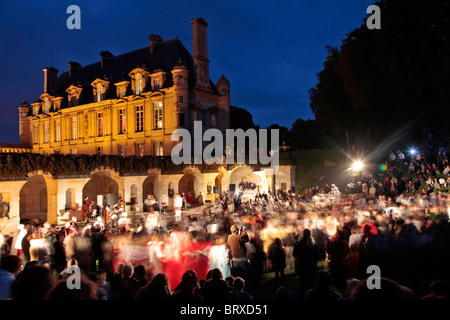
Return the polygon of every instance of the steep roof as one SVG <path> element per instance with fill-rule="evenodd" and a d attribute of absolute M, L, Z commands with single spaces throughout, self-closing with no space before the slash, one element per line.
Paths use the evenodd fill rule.
<path fill-rule="evenodd" d="M 150 72 L 160 69 L 167 73 L 164 87 L 169 87 L 173 85 L 173 81 L 171 71 L 178 62 L 180 58 L 189 70 L 189 84 L 191 89 L 195 83 L 194 69 L 192 56 L 178 38 L 174 38 L 157 44 L 152 54 L 149 46 L 116 56 L 104 58 L 103 69 L 100 61 L 80 68 L 72 72 L 71 78 L 69 75 L 69 71 L 63 72 L 58 78 L 53 86 L 48 90 L 52 95 L 64 97 L 61 107 L 63 108 L 67 106 L 67 94 L 66 89 L 71 85 L 78 85 L 83 87 L 82 95 L 80 104 L 89 103 L 93 101 L 93 90 L 91 83 L 98 78 L 104 79 L 110 82 L 107 99 L 116 98 L 116 92 L 114 84 L 121 81 L 130 81 L 129 73 L 135 68 L 140 67 Z M 214 92 L 218 91 L 212 81 L 209 81 Z M 151 84 L 149 80 L 148 86 Z"/>

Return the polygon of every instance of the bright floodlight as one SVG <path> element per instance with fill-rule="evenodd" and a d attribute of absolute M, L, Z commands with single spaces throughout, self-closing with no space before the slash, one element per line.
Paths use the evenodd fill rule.
<path fill-rule="evenodd" d="M 411 155 L 415 155 L 417 151 L 415 149 L 411 149 L 410 151 Z"/>
<path fill-rule="evenodd" d="M 363 169 L 364 165 L 362 161 L 358 160 L 357 160 L 353 163 L 352 168 L 355 171 L 361 171 Z"/>

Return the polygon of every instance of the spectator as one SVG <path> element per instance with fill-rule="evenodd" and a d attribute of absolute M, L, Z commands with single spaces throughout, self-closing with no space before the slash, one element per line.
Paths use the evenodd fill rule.
<path fill-rule="evenodd" d="M 329 301 L 342 300 L 343 298 L 342 294 L 332 288 L 331 287 L 332 278 L 330 273 L 325 270 L 320 270 L 317 275 L 317 287 L 307 291 L 305 296 L 305 300 L 312 300 Z"/>
<path fill-rule="evenodd" d="M 11 287 L 12 283 L 16 280 L 16 277 L 19 273 L 21 271 L 22 263 L 21 259 L 15 255 L 10 255 L 8 256 L 3 256 L 1 260 L 0 271 L 0 300 L 6 300 L 12 297 L 11 291 Z"/>
<path fill-rule="evenodd" d="M 285 279 L 285 274 L 284 270 L 286 267 L 286 251 L 280 238 L 276 238 L 269 248 L 268 256 L 271 262 L 273 271 L 275 272 L 275 276 L 276 286 L 284 285 Z"/>
<path fill-rule="evenodd" d="M 153 277 L 153 278 L 148 284 L 143 287 L 139 289 L 134 298 L 136 300 L 169 300 L 172 293 L 170 287 L 169 280 L 165 274 L 159 273 Z"/>
<path fill-rule="evenodd" d="M 195 301 L 202 300 L 202 297 L 195 292 L 198 285 L 198 278 L 196 272 L 193 270 L 188 270 L 183 274 L 181 282 L 177 288 L 175 292 L 171 297 L 172 300 L 176 300 L 187 301 L 193 300 Z"/>
<path fill-rule="evenodd" d="M 253 296 L 252 296 L 246 291 L 245 290 L 245 281 L 244 279 L 240 277 L 236 277 L 234 280 L 233 284 L 233 288 L 228 294 L 228 299 L 231 300 L 238 300 L 240 301 L 253 300 Z"/>
<path fill-rule="evenodd" d="M 26 266 L 23 271 L 17 283 L 13 286 L 12 293 L 14 300 L 44 300 L 49 292 L 52 288 L 55 282 L 52 272 L 48 267 L 37 265 L 33 266 Z"/>
<path fill-rule="evenodd" d="M 229 291 L 229 288 L 227 284 L 223 279 L 221 270 L 217 268 L 211 270 L 211 278 L 204 283 L 202 292 L 203 294 L 204 300 L 216 300 L 220 301 L 225 299 Z"/>
<path fill-rule="evenodd" d="M 94 282 L 93 282 L 83 275 L 81 275 L 80 282 L 80 288 L 68 288 L 66 281 L 62 280 L 57 283 L 55 287 L 51 289 L 47 296 L 47 299 L 50 300 L 69 301 L 73 300 L 77 301 L 82 300 L 97 300 L 97 288 Z"/>
<path fill-rule="evenodd" d="M 317 245 L 314 244 L 311 238 L 311 233 L 309 229 L 305 229 L 303 232 L 303 238 L 298 242 L 294 248 L 293 253 L 295 259 L 295 270 L 299 277 L 300 283 L 300 296 L 302 300 L 306 291 L 312 287 L 317 270 L 318 254 L 318 250 Z"/>

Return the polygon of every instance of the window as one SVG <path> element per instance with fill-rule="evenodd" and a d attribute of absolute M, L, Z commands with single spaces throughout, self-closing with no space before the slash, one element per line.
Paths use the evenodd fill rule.
<path fill-rule="evenodd" d="M 77 117 L 72 117 L 72 140 L 74 140 L 78 139 L 77 131 L 78 131 L 77 125 L 78 125 Z"/>
<path fill-rule="evenodd" d="M 49 124 L 50 123 L 46 122 L 44 124 L 44 143 L 49 143 Z"/>
<path fill-rule="evenodd" d="M 140 157 L 144 156 L 144 143 L 136 143 L 135 148 L 137 158 L 138 157 Z"/>
<path fill-rule="evenodd" d="M 154 105 L 154 130 L 158 130 L 162 129 L 163 125 L 162 102 L 155 102 Z"/>
<path fill-rule="evenodd" d="M 179 96 L 179 102 L 182 103 L 184 102 L 184 96 Z"/>
<path fill-rule="evenodd" d="M 39 138 L 38 134 L 39 130 L 39 126 L 38 124 L 34 124 L 33 129 L 33 140 L 34 144 L 38 144 L 39 142 Z"/>
<path fill-rule="evenodd" d="M 119 134 L 123 134 L 126 133 L 126 117 L 125 110 L 126 109 L 123 108 L 119 109 Z"/>
<path fill-rule="evenodd" d="M 119 150 L 118 151 L 120 156 L 126 156 L 126 145 L 119 145 L 118 148 Z"/>
<path fill-rule="evenodd" d="M 77 101 L 75 89 L 74 91 L 73 89 L 69 95 L 69 107 L 73 107 L 77 105 Z"/>
<path fill-rule="evenodd" d="M 185 84 L 184 83 L 184 79 L 183 76 L 179 76 L 178 84 L 181 85 Z"/>
<path fill-rule="evenodd" d="M 123 86 L 119 88 L 119 98 L 123 98 L 125 95 L 125 91 L 126 91 L 124 86 Z"/>
<path fill-rule="evenodd" d="M 226 96 L 227 94 L 227 90 L 225 89 L 223 89 L 223 96 Z"/>
<path fill-rule="evenodd" d="M 153 90 L 155 91 L 159 91 L 160 89 L 160 81 L 159 79 L 155 79 L 153 82 Z"/>
<path fill-rule="evenodd" d="M 77 153 L 77 149 L 71 149 L 71 153 L 72 155 L 76 155 Z"/>
<path fill-rule="evenodd" d="M 97 135 L 98 137 L 102 137 L 104 134 L 104 123 L 103 112 L 99 112 L 98 114 L 97 112 Z"/>
<path fill-rule="evenodd" d="M 179 113 L 179 126 L 184 127 L 185 123 L 185 120 L 184 113 Z"/>
<path fill-rule="evenodd" d="M 99 146 L 95 149 L 97 149 L 96 153 L 98 154 L 96 155 L 103 155 L 103 146 Z"/>
<path fill-rule="evenodd" d="M 216 128 L 216 115 L 214 114 L 210 114 L 210 128 Z"/>
<path fill-rule="evenodd" d="M 136 106 L 136 132 L 141 132 L 143 131 L 144 121 L 144 114 L 143 107 L 142 105 L 140 106 Z"/>
<path fill-rule="evenodd" d="M 197 121 L 197 110 L 191 110 L 191 126 L 193 129 L 194 125 L 194 122 Z"/>
<path fill-rule="evenodd" d="M 97 83 L 96 90 L 96 94 L 97 102 L 103 101 L 102 100 L 102 89 L 103 87 L 101 83 Z"/>
<path fill-rule="evenodd" d="M 162 141 L 158 141 L 156 142 L 155 143 L 155 155 L 158 156 L 163 156 L 163 143 Z"/>
<path fill-rule="evenodd" d="M 61 140 L 61 126 L 59 118 L 58 120 L 55 120 L 55 142 L 60 142 Z"/>
<path fill-rule="evenodd" d="M 45 98 L 44 103 L 44 113 L 48 113 L 50 110 L 50 102 L 48 98 Z"/>
<path fill-rule="evenodd" d="M 135 94 L 138 95 L 142 93 L 142 75 L 139 73 L 137 73 L 135 77 Z"/>

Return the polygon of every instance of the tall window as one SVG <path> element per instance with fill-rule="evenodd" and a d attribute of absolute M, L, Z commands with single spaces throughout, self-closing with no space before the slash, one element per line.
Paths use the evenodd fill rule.
<path fill-rule="evenodd" d="M 97 112 L 97 135 L 98 137 L 102 137 L 104 134 L 104 123 L 103 112 L 99 112 L 98 114 Z"/>
<path fill-rule="evenodd" d="M 179 113 L 179 120 L 178 118 L 179 122 L 179 126 L 184 127 L 185 125 L 185 120 L 184 113 Z"/>
<path fill-rule="evenodd" d="M 33 129 L 33 140 L 34 144 L 38 144 L 39 142 L 39 134 L 38 136 L 39 130 L 39 126 L 38 124 L 34 124 Z"/>
<path fill-rule="evenodd" d="M 162 102 L 154 102 L 154 130 L 158 130 L 162 129 L 163 125 L 163 117 Z"/>
<path fill-rule="evenodd" d="M 96 151 L 98 155 L 103 155 L 103 146 L 99 146 L 95 149 L 98 149 Z"/>
<path fill-rule="evenodd" d="M 49 122 L 45 122 L 44 125 L 44 143 L 49 143 Z"/>
<path fill-rule="evenodd" d="M 191 122 L 191 126 L 192 128 L 194 127 L 194 123 L 197 119 L 197 111 L 195 110 L 191 110 L 191 114 L 190 118 Z"/>
<path fill-rule="evenodd" d="M 50 102 L 48 98 L 45 98 L 44 103 L 44 113 L 48 113 L 50 110 Z"/>
<path fill-rule="evenodd" d="M 123 86 L 119 88 L 119 98 L 123 98 L 125 95 L 125 87 Z"/>
<path fill-rule="evenodd" d="M 126 133 L 126 119 L 125 108 L 121 108 L 120 110 L 119 108 L 119 134 L 123 134 Z"/>
<path fill-rule="evenodd" d="M 136 132 L 141 132 L 143 131 L 144 123 L 144 114 L 143 107 L 142 105 L 140 106 L 136 106 Z"/>
<path fill-rule="evenodd" d="M 136 155 L 137 157 L 141 157 L 144 156 L 144 143 L 136 143 L 135 147 Z"/>
<path fill-rule="evenodd" d="M 126 145 L 119 145 L 118 147 L 119 155 L 122 156 L 126 156 Z"/>
<path fill-rule="evenodd" d="M 153 90 L 155 91 L 159 91 L 160 89 L 160 81 L 159 79 L 155 79 L 153 82 Z"/>
<path fill-rule="evenodd" d="M 75 89 L 74 91 L 73 89 L 69 95 L 69 107 L 73 107 L 77 105 L 77 101 Z"/>
<path fill-rule="evenodd" d="M 214 114 L 210 114 L 210 127 L 212 128 L 216 128 L 216 115 Z"/>
<path fill-rule="evenodd" d="M 155 144 L 155 155 L 158 156 L 163 156 L 163 142 L 161 141 L 156 141 Z"/>
<path fill-rule="evenodd" d="M 97 87 L 96 94 L 97 102 L 103 101 L 102 100 L 102 88 L 103 88 L 101 83 L 97 83 L 96 89 Z"/>
<path fill-rule="evenodd" d="M 77 117 L 72 117 L 72 140 L 74 140 L 78 139 L 78 124 Z"/>
<path fill-rule="evenodd" d="M 137 73 L 135 77 L 135 94 L 138 95 L 142 93 L 142 75 L 139 73 Z"/>
<path fill-rule="evenodd" d="M 184 96 L 180 95 L 179 98 L 179 102 L 182 103 L 184 102 Z"/>
<path fill-rule="evenodd" d="M 61 140 L 61 124 L 59 119 L 57 120 L 55 120 L 55 142 L 60 142 Z"/>

